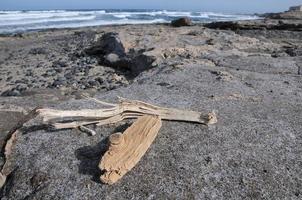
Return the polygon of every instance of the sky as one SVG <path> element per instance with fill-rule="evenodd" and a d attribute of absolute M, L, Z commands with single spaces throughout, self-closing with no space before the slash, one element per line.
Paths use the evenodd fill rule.
<path fill-rule="evenodd" d="M 0 0 L 0 10 L 27 10 L 60 9 L 156 9 L 179 10 L 208 11 L 238 13 L 255 13 L 286 11 L 289 7 L 295 5 L 302 5 L 302 0 Z"/>

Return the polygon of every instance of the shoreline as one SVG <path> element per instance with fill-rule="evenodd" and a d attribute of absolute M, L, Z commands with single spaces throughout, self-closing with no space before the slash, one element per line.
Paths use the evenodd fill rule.
<path fill-rule="evenodd" d="M 82 29 L 95 29 L 106 28 L 124 26 L 133 26 L 137 25 L 137 26 L 156 25 L 165 25 L 169 26 L 171 24 L 169 23 L 144 23 L 140 24 L 119 24 L 103 25 L 89 26 L 77 27 L 73 27 L 67 28 L 69 27 L 61 28 L 53 28 L 39 29 L 35 29 L 23 31 L 11 33 L 0 33 L 0 37 L 9 37 L 18 36 L 18 34 L 30 34 L 47 32 L 62 31 L 78 31 Z M 203 23 L 200 24 L 201 25 L 203 25 Z M 195 24 L 198 25 L 199 25 L 199 24 Z"/>
<path fill-rule="evenodd" d="M 184 16 L 190 17 L 194 22 L 199 23 L 217 21 L 251 19 L 259 18 L 254 15 L 242 14 L 233 14 L 209 12 L 187 11 L 152 10 L 139 11 L 135 10 L 106 10 L 84 11 L 36 11 L 5 13 L 0 11 L 1 18 L 0 23 L 0 33 L 11 33 L 22 32 L 28 30 L 34 30 L 54 28 L 64 28 L 81 27 L 98 26 L 116 24 L 143 24 L 170 23 L 171 21 Z"/>
<path fill-rule="evenodd" d="M 43 42 L 49 43 L 48 35 L 51 39 L 51 34 L 55 34 L 55 37 L 66 37 L 66 41 L 74 44 L 70 44 L 79 52 L 74 52 L 74 50 L 70 50 L 64 49 L 64 51 L 70 53 L 66 58 L 69 62 L 74 62 L 68 58 L 70 56 L 74 58 L 71 59 L 79 59 L 72 55 L 74 53 L 79 54 L 83 54 L 75 42 L 76 37 L 86 40 L 84 44 L 80 44 L 81 48 L 85 44 L 87 49 L 98 36 L 104 32 L 117 31 L 121 30 L 125 37 L 131 29 L 151 30 L 155 28 L 171 30 L 178 30 L 177 28 L 173 28 L 167 23 L 159 23 L 157 24 L 134 24 L 112 25 L 93 26 L 89 27 L 65 28 L 58 28 L 26 31 L 22 33 L 16 33 L 4 35 L 0 35 L 0 40 L 6 49 L 10 49 L 9 45 L 13 46 L 18 44 L 14 44 L 14 39 L 18 43 L 18 40 L 28 40 L 26 48 L 32 48 L 27 52 L 22 53 L 18 56 L 25 58 L 26 56 L 33 57 L 42 57 L 52 52 L 52 50 L 48 52 L 44 50 L 48 48 L 43 47 L 36 49 L 34 47 L 30 47 L 31 43 L 35 43 L 35 37 L 43 37 Z M 228 21 L 222 22 L 200 23 L 187 27 L 179 28 L 195 31 L 199 29 L 217 30 L 228 30 L 238 32 L 240 36 L 240 32 L 263 31 L 269 30 L 273 32 L 284 31 L 293 31 L 293 34 L 302 30 L 302 23 L 298 20 L 290 20 L 286 19 L 281 21 L 276 19 L 259 19 L 255 20 Z M 1 65 L 4 63 L 9 64 L 9 56 L 3 51 L 2 57 L 7 57 L 1 61 Z M 90 56 L 84 55 L 77 55 L 80 57 L 91 59 L 93 63 L 97 65 L 97 60 Z M 50 62 L 54 62 L 55 53 L 51 58 L 42 58 L 42 62 L 44 61 L 51 64 Z M 0 86 L 0 93 L 4 92 L 4 88 Z M 53 47 L 62 49 L 56 43 Z M 62 59 L 62 56 L 58 56 L 58 60 Z M 143 38 L 139 32 L 139 38 Z M 6 45 L 5 41 L 9 41 Z M 132 46 L 134 50 L 136 47 Z M 37 65 L 40 69 L 39 63 Z M 133 38 L 135 36 L 129 36 Z M 71 35 L 74 34 L 74 37 Z M 3 78 L 1 78 L 2 82 Z"/>

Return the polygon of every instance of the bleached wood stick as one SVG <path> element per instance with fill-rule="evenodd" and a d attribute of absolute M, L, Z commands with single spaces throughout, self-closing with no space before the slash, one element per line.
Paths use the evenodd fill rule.
<path fill-rule="evenodd" d="M 95 131 L 84 126 L 79 126 L 79 130 L 83 132 L 87 133 L 92 136 L 96 135 L 96 132 Z"/>
<path fill-rule="evenodd" d="M 22 134 L 22 130 L 21 130 L 24 124 L 37 116 L 37 108 L 35 108 L 35 109 L 28 113 L 24 118 L 19 121 L 16 125 L 8 134 L 9 137 L 8 138 L 6 141 L 4 148 L 4 163 L 0 171 L 0 190 L 4 185 L 8 176 L 12 173 L 13 167 L 13 154 L 12 156 L 13 149 L 17 139 L 18 134 Z"/>
<path fill-rule="evenodd" d="M 169 108 L 160 107 L 140 101 L 131 100 L 120 98 L 120 104 L 111 104 L 103 102 L 101 104 L 112 105 L 112 108 L 100 109 L 86 109 L 75 111 L 70 111 L 47 109 L 42 109 L 38 110 L 39 114 L 42 116 L 44 121 L 50 123 L 53 127 L 57 129 L 70 128 L 74 128 L 85 125 L 91 124 L 104 125 L 109 124 L 116 123 L 125 119 L 130 119 L 137 118 L 143 115 L 155 115 L 159 116 L 164 120 L 179 121 L 183 121 L 199 123 L 208 125 L 211 124 L 215 124 L 217 121 L 216 114 L 213 112 L 205 114 L 199 112 Z M 69 122 L 65 121 L 69 120 Z"/>
<path fill-rule="evenodd" d="M 144 115 L 146 116 L 139 117 L 123 134 L 120 133 L 116 133 L 110 136 L 109 141 L 109 148 L 102 158 L 99 164 L 99 167 L 104 173 L 100 178 L 103 183 L 109 184 L 113 184 L 121 178 L 136 165 L 147 151 L 150 146 L 156 137 L 161 127 L 161 121 L 160 117 L 156 116 Z"/>
<path fill-rule="evenodd" d="M 51 124 L 51 126 L 55 129 L 63 129 L 72 128 L 76 128 L 80 126 L 83 126 L 93 124 L 97 124 L 95 125 L 100 126 L 117 123 L 123 120 L 128 119 L 133 119 L 138 118 L 138 117 L 143 115 L 144 114 L 136 113 L 123 113 L 121 114 L 104 119 L 103 119 L 100 121 L 78 121 L 66 123 L 62 122 L 61 124 L 60 122 Z"/>
<path fill-rule="evenodd" d="M 12 149 L 14 144 L 16 140 L 17 134 L 21 131 L 17 130 L 11 135 L 11 136 L 9 140 L 7 142 L 4 149 L 5 151 L 5 159 L 6 159 L 4 164 L 1 170 L 0 175 L 0 187 L 1 189 L 4 185 L 6 181 L 7 177 L 11 172 L 10 166 L 11 164 L 11 159 Z"/>

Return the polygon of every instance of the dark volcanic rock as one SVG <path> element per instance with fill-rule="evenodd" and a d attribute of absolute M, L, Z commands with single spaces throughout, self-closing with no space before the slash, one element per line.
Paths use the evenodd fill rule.
<path fill-rule="evenodd" d="M 21 92 L 22 92 L 28 89 L 28 87 L 24 84 L 20 84 L 16 86 L 15 90 L 17 90 Z"/>
<path fill-rule="evenodd" d="M 133 59 L 133 64 L 129 67 L 131 67 L 131 70 L 134 75 L 137 75 L 144 71 L 149 69 L 153 67 L 153 64 L 156 59 L 156 58 L 152 56 L 148 56 L 144 54 L 140 54 Z"/>
<path fill-rule="evenodd" d="M 45 48 L 39 47 L 37 48 L 32 48 L 29 52 L 29 54 L 35 55 L 42 54 L 47 54 L 48 52 Z"/>
<path fill-rule="evenodd" d="M 294 57 L 298 56 L 302 56 L 302 49 L 298 48 L 287 48 L 285 51 L 288 55 Z"/>
<path fill-rule="evenodd" d="M 192 23 L 191 19 L 187 17 L 182 17 L 184 18 L 180 18 L 172 21 L 171 24 L 173 27 L 189 26 L 193 25 L 192 24 Z"/>
<path fill-rule="evenodd" d="M 54 76 L 56 74 L 56 70 L 54 69 L 50 69 L 46 70 L 47 71 L 43 74 L 42 75 L 43 77 L 47 77 Z"/>
<path fill-rule="evenodd" d="M 54 62 L 53 63 L 53 67 L 56 68 L 61 68 L 59 67 L 64 68 L 68 66 L 67 62 L 63 61 L 56 61 Z"/>
<path fill-rule="evenodd" d="M 237 21 L 219 22 L 215 22 L 203 25 L 205 26 L 205 27 L 213 29 L 234 30 L 234 31 L 239 30 L 281 30 L 298 31 L 302 31 L 302 21 L 300 20 L 276 20 L 264 19 L 266 20 L 261 20 L 241 21 Z"/>
<path fill-rule="evenodd" d="M 94 44 L 90 48 L 85 51 L 89 55 L 97 56 L 99 59 L 99 63 L 103 65 L 120 69 L 127 69 L 131 71 L 132 75 L 136 76 L 140 73 L 144 71 L 153 67 L 152 65 L 156 58 L 144 54 L 144 50 L 139 50 L 137 51 L 133 49 L 128 53 L 125 50 L 124 46 L 121 41 L 117 33 L 110 32 L 105 34 Z"/>
<path fill-rule="evenodd" d="M 225 29 L 234 30 L 241 29 L 245 29 L 245 27 L 241 25 L 236 22 L 230 21 L 226 21 L 228 22 L 212 22 L 214 23 L 205 24 L 205 27 L 215 29 Z"/>
<path fill-rule="evenodd" d="M 4 97 L 17 96 L 21 96 L 22 92 L 26 91 L 28 88 L 29 87 L 25 84 L 18 84 L 17 86 L 11 89 L 9 89 L 5 91 L 0 95 Z"/>
<path fill-rule="evenodd" d="M 6 91 L 1 94 L 1 96 L 7 97 L 12 96 L 21 96 L 21 92 L 19 91 L 15 88 L 14 88 L 10 90 L 8 90 Z"/>
<path fill-rule="evenodd" d="M 89 55 L 97 56 L 99 58 L 99 62 L 102 64 L 112 67 L 124 67 L 128 68 L 128 64 L 129 65 L 126 61 L 126 54 L 125 49 L 117 33 L 112 32 L 106 33 L 105 33 L 102 37 L 98 39 L 98 41 L 85 51 Z"/>
<path fill-rule="evenodd" d="M 301 20 L 302 18 L 302 12 L 298 11 L 285 11 L 287 12 L 275 13 L 269 13 L 261 15 L 260 16 L 270 19 L 284 19 Z"/>
<path fill-rule="evenodd" d="M 121 57 L 125 56 L 125 49 L 119 37 L 118 38 L 118 33 L 110 32 L 105 34 L 93 45 L 93 46 L 86 50 L 86 52 L 88 55 L 92 55 L 103 56 L 113 53 Z"/>
<path fill-rule="evenodd" d="M 10 76 L 6 78 L 7 83 L 8 82 L 12 80 L 13 78 L 14 77 Z"/>
<path fill-rule="evenodd" d="M 59 78 L 55 79 L 52 85 L 54 87 L 59 87 L 65 85 L 67 80 L 66 79 L 65 77 L 57 77 Z"/>
<path fill-rule="evenodd" d="M 221 29 L 238 30 L 254 30 L 258 29 L 273 30 L 283 30 L 298 31 L 302 31 L 302 12 L 300 11 L 285 11 L 287 12 L 275 13 L 267 13 L 259 15 L 258 16 L 266 19 L 261 20 L 254 20 L 226 22 L 215 22 L 204 25 L 209 28 Z"/>

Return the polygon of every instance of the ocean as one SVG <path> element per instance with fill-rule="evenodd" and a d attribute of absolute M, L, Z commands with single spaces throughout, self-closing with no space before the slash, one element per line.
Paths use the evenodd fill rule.
<path fill-rule="evenodd" d="M 229 14 L 209 12 L 172 11 L 164 10 L 45 10 L 41 11 L 0 11 L 0 34 L 23 32 L 27 31 L 40 30 L 52 28 L 69 28 L 93 26 L 121 24 L 141 24 L 164 23 L 169 23 L 170 21 L 180 17 L 186 16 L 191 18 L 196 23 L 204 23 L 216 21 L 242 20 L 257 19 L 258 17 L 254 15 L 234 14 Z"/>

